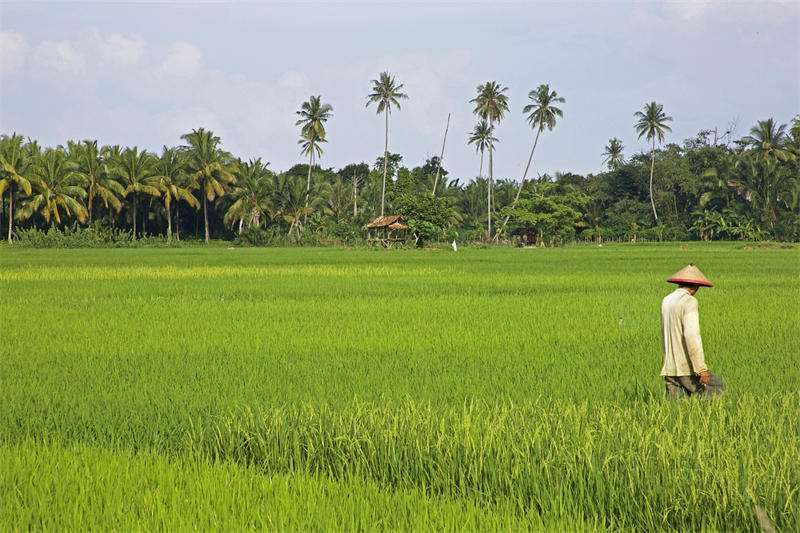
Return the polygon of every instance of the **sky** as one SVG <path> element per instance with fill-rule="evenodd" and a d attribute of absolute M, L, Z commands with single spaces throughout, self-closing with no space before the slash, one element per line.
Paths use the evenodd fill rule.
<path fill-rule="evenodd" d="M 451 115 L 443 166 L 464 184 L 479 175 L 480 156 L 466 141 L 478 118 L 473 113 L 477 85 L 493 80 L 508 88 L 510 111 L 495 130 L 494 178 L 521 179 L 535 136 L 523 112 L 529 93 L 544 83 L 566 100 L 560 107 L 564 112 L 553 130 L 542 132 L 529 176 L 567 172 L 582 174 L 602 172 L 604 147 L 613 136 L 621 139 L 627 157 L 649 148 L 645 139 L 636 138 L 634 113 L 655 100 L 673 120 L 665 141 L 679 143 L 707 128 L 740 139 L 759 121 L 771 117 L 784 124 L 800 111 L 800 2 L 664 2 L 660 1 L 474 2 L 316 2 L 0 1 L 0 134 L 21 133 L 49 147 L 85 138 L 160 152 L 163 145 L 181 145 L 180 136 L 202 126 L 221 137 L 222 147 L 245 160 L 260 156 L 276 172 L 307 161 L 300 151 L 296 111 L 314 94 L 334 108 L 320 165 L 335 168 L 362 161 L 372 164 L 384 151 L 384 121 L 367 102 L 372 80 L 388 70 L 409 96 L 389 118 L 389 151 L 402 154 L 405 167 L 417 166 L 441 150 L 447 115 Z"/>

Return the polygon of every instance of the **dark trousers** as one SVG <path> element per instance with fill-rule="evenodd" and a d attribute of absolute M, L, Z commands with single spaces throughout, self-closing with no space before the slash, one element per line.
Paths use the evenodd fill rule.
<path fill-rule="evenodd" d="M 719 395 L 726 389 L 724 382 L 714 373 L 709 371 L 709 382 L 704 386 L 700 384 L 699 376 L 694 375 L 688 376 L 665 376 L 666 392 L 667 397 L 672 398 L 683 398 L 694 395 L 708 397 Z"/>

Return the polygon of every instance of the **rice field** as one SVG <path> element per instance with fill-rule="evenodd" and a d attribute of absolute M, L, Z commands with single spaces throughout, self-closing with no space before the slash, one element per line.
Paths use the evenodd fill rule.
<path fill-rule="evenodd" d="M 0 531 L 32 530 L 514 530 L 759 530 L 753 508 L 762 507 L 780 531 L 800 530 L 800 249 L 751 248 L 736 244 L 672 244 L 581 246 L 552 249 L 461 249 L 457 251 L 369 251 L 326 249 L 192 249 L 40 250 L 0 248 Z M 697 294 L 707 363 L 729 386 L 718 401 L 666 402 L 661 377 L 659 300 L 673 288 L 663 280 L 689 262 L 695 262 L 716 285 Z"/>

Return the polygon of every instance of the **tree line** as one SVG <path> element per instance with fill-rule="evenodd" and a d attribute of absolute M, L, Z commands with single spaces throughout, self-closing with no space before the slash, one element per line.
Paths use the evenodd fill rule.
<path fill-rule="evenodd" d="M 736 139 L 734 126 L 720 136 L 716 130 L 704 130 L 679 144 L 663 144 L 673 119 L 654 101 L 634 114 L 634 130 L 652 146 L 626 159 L 621 141 L 611 137 L 602 154 L 605 171 L 584 176 L 569 172 L 528 178 L 540 135 L 555 128 L 566 100 L 544 83 L 530 92 L 523 113 L 532 128 L 532 148 L 521 180 L 494 177 L 493 168 L 496 128 L 509 112 L 508 88 L 492 81 L 479 85 L 473 102 L 477 123 L 465 140 L 481 155 L 478 175 L 468 182 L 449 176 L 439 156 L 429 157 L 412 169 L 403 165 L 403 156 L 389 151 L 389 118 L 407 96 L 390 72 L 383 72 L 373 82 L 365 104 L 384 117 L 385 151 L 370 164 L 356 161 L 336 170 L 319 165 L 327 138 L 325 123 L 334 115 L 332 106 L 313 94 L 297 111 L 300 153 L 309 160 L 277 173 L 259 158 L 245 161 L 222 149 L 220 138 L 202 127 L 181 136 L 182 145 L 163 148 L 160 154 L 118 145 L 101 146 L 96 140 L 68 141 L 64 145 L 43 148 L 38 142 L 15 133 L 0 137 L 0 221 L 10 244 L 19 231 L 67 227 L 128 232 L 132 240 L 143 234 L 162 235 L 168 242 L 189 234 L 199 238 L 201 223 L 206 244 L 213 237 L 253 242 L 316 243 L 357 241 L 364 223 L 387 213 L 402 213 L 417 244 L 433 239 L 504 241 L 519 239 L 530 244 L 555 244 L 577 240 L 771 239 L 792 241 L 800 238 L 800 114 L 784 125 L 771 118 L 757 122 L 744 137 Z M 489 169 L 484 177 L 484 155 Z"/>

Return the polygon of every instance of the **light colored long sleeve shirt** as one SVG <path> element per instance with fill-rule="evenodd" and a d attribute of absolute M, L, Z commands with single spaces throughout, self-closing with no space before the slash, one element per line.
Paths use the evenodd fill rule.
<path fill-rule="evenodd" d="M 661 307 L 661 314 L 663 349 L 663 364 L 660 376 L 687 376 L 708 370 L 704 360 L 704 355 L 699 325 L 698 301 L 684 288 L 678 288 L 663 299 Z"/>

